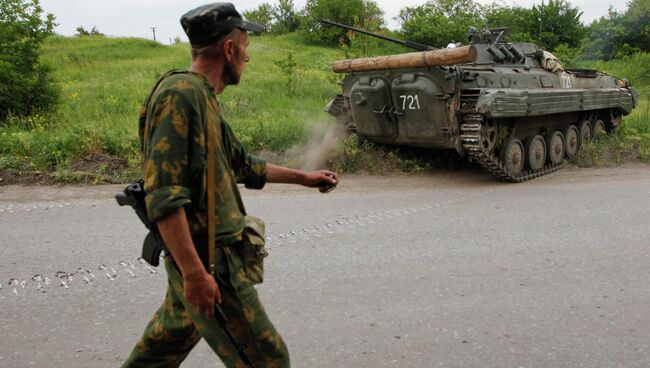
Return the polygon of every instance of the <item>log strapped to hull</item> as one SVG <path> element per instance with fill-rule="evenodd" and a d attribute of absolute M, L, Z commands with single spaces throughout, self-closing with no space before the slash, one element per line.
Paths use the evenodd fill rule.
<path fill-rule="evenodd" d="M 332 66 L 332 70 L 336 73 L 345 73 L 377 71 L 400 69 L 408 69 L 455 65 L 475 62 L 478 54 L 475 46 L 465 46 L 452 49 L 441 49 L 386 56 L 355 59 L 350 59 L 335 61 Z"/>

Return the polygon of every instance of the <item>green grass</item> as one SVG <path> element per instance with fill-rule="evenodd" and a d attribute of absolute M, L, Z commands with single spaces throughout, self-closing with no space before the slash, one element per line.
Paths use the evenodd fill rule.
<path fill-rule="evenodd" d="M 137 165 L 138 150 L 137 133 L 137 120 L 139 108 L 153 84 L 162 73 L 173 68 L 188 68 L 191 62 L 189 44 L 166 46 L 142 39 L 51 37 L 43 47 L 44 61 L 52 66 L 62 89 L 61 102 L 55 112 L 26 119 L 10 118 L 0 129 L 0 169 L 25 170 L 53 170 L 66 175 L 83 157 L 117 156 Z M 340 90 L 330 70 L 331 61 L 341 56 L 337 49 L 303 44 L 297 35 L 252 37 L 250 49 L 251 61 L 247 66 L 240 85 L 228 88 L 220 98 L 227 118 L 245 145 L 252 151 L 265 150 L 280 151 L 301 143 L 309 136 L 308 132 L 312 124 L 323 122 L 332 123 L 332 119 L 323 112 L 324 105 Z M 286 93 L 287 78 L 275 63 L 285 58 L 290 51 L 297 64 L 293 78 L 295 86 L 293 93 Z"/>
<path fill-rule="evenodd" d="M 610 166 L 632 161 L 650 162 L 650 53 L 639 53 L 620 60 L 581 62 L 579 67 L 592 68 L 622 78 L 630 80 L 639 93 L 640 103 L 632 113 L 623 119 L 623 124 L 615 133 L 610 136 L 601 137 L 581 150 L 573 162 L 581 166 Z"/>

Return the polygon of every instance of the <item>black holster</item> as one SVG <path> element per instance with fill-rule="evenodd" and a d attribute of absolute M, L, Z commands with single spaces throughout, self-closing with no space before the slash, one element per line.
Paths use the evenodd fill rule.
<path fill-rule="evenodd" d="M 137 216 L 149 231 L 143 242 L 142 253 L 141 257 L 148 263 L 156 268 L 159 265 L 162 252 L 169 253 L 159 232 L 156 223 L 150 220 L 148 216 L 145 199 L 146 195 L 144 188 L 144 181 L 140 180 L 129 185 L 120 193 L 116 194 L 116 201 L 121 206 L 129 206 L 133 208 Z"/>

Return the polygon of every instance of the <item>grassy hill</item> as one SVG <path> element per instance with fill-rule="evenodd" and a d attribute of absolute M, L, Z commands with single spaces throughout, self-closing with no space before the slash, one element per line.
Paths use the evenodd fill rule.
<path fill-rule="evenodd" d="M 104 180 L 123 181 L 138 176 L 137 116 L 140 106 L 153 84 L 162 73 L 173 68 L 186 68 L 190 65 L 189 44 L 167 46 L 143 39 L 88 37 L 52 37 L 44 44 L 44 60 L 53 67 L 62 90 L 60 106 L 53 113 L 22 119 L 14 118 L 0 128 L 0 171 L 15 173 L 53 172 L 55 181 L 100 181 Z M 240 85 L 228 88 L 220 98 L 228 119 L 245 145 L 252 151 L 279 152 L 308 141 L 313 127 L 333 124 L 333 119 L 322 111 L 328 102 L 339 90 L 338 77 L 330 71 L 331 61 L 345 56 L 335 48 L 305 44 L 296 33 L 282 36 L 266 35 L 252 38 L 250 49 L 251 59 Z M 596 144 L 578 160 L 587 165 L 613 162 L 629 158 L 647 160 L 650 156 L 650 130 L 648 126 L 648 107 L 650 54 L 640 54 L 626 59 L 585 65 L 622 77 L 627 77 L 639 88 L 643 103 L 626 121 L 622 130 L 613 138 Z M 369 165 L 366 158 L 390 159 L 398 170 L 406 171 L 421 170 L 420 164 L 390 152 L 366 155 L 361 153 L 377 148 L 352 140 L 344 151 L 344 162 L 338 162 L 338 168 L 353 170 Z M 288 61 L 290 54 L 296 65 L 291 74 L 284 73 L 278 62 Z M 373 53 L 378 54 L 405 52 L 399 46 L 389 45 Z M 610 155 L 602 152 L 625 153 L 631 149 L 635 154 Z"/>
<path fill-rule="evenodd" d="M 56 170 L 62 180 L 75 170 L 83 176 L 84 162 L 87 170 L 108 170 L 115 166 L 137 168 L 137 119 L 139 108 L 153 84 L 162 73 L 173 68 L 187 69 L 191 63 L 189 44 L 163 45 L 142 39 L 87 37 L 80 38 L 54 37 L 46 41 L 43 52 L 44 60 L 54 68 L 56 78 L 62 87 L 61 104 L 54 113 L 43 116 L 35 116 L 25 120 L 15 119 L 0 129 L 0 169 L 29 170 Z M 226 116 L 245 145 L 253 151 L 264 150 L 281 151 L 301 142 L 307 138 L 310 126 L 318 122 L 332 123 L 330 117 L 322 110 L 338 90 L 336 77 L 330 72 L 330 62 L 342 56 L 336 49 L 303 44 L 297 35 L 253 37 L 249 51 L 252 56 L 240 85 L 228 88 L 221 97 Z M 292 76 L 286 75 L 276 63 L 287 59 L 290 53 L 296 65 Z"/>

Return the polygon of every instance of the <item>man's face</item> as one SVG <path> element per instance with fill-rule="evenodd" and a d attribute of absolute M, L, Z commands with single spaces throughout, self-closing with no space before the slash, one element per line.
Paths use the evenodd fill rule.
<path fill-rule="evenodd" d="M 242 74 L 244 70 L 245 63 L 247 63 L 250 59 L 247 49 L 249 45 L 249 38 L 246 32 L 241 32 L 240 35 L 233 40 L 233 56 L 230 62 L 226 62 L 222 76 L 222 79 L 224 86 L 231 85 L 235 85 L 239 83 Z"/>

